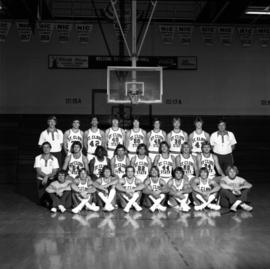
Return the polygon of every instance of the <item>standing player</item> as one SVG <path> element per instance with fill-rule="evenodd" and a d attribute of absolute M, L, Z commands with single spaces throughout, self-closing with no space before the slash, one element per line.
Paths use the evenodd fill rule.
<path fill-rule="evenodd" d="M 58 119 L 54 116 L 50 116 L 47 121 L 48 127 L 48 128 L 41 133 L 39 139 L 38 144 L 41 148 L 44 142 L 49 142 L 51 146 L 51 150 L 50 153 L 54 155 L 57 159 L 60 167 L 61 165 L 62 167 L 62 155 L 63 139 L 63 135 L 62 131 L 56 128 L 57 120 Z"/>
<path fill-rule="evenodd" d="M 172 170 L 175 169 L 175 157 L 171 154 L 169 150 L 169 146 L 167 142 L 165 141 L 164 141 L 160 143 L 159 152 L 160 154 L 156 156 L 154 161 L 154 165 L 158 167 L 160 174 L 160 176 L 167 184 L 170 179 L 171 179 L 172 175 Z"/>
<path fill-rule="evenodd" d="M 144 200 L 149 200 L 147 201 L 143 201 L 147 204 L 151 203 L 153 205 L 148 209 L 152 212 L 156 211 L 154 210 L 166 211 L 167 208 L 165 206 L 161 205 L 162 201 L 165 199 L 167 191 L 167 186 L 165 182 L 160 178 L 158 169 L 156 166 L 152 166 L 149 176 L 146 180 L 145 183 L 145 187 L 144 192 L 145 196 Z"/>
<path fill-rule="evenodd" d="M 69 180 L 73 180 L 77 177 L 79 176 L 79 171 L 83 168 L 85 168 L 88 173 L 89 171 L 88 166 L 88 162 L 86 157 L 82 154 L 82 144 L 78 141 L 74 141 L 71 147 L 71 154 L 66 156 L 65 161 L 63 166 L 63 170 L 67 170 L 68 168 L 68 178 Z"/>
<path fill-rule="evenodd" d="M 132 158 L 132 157 L 136 155 L 136 152 L 138 145 L 146 142 L 146 132 L 142 129 L 140 128 L 140 124 L 139 119 L 135 118 L 133 120 L 133 129 L 127 131 L 126 136 L 125 143 L 126 141 L 126 147 L 129 153 L 129 156 L 128 154 L 130 161 Z"/>
<path fill-rule="evenodd" d="M 112 174 L 117 176 L 121 179 L 124 175 L 126 170 L 126 167 L 130 165 L 130 161 L 128 157 L 127 156 L 126 148 L 122 145 L 120 144 L 119 143 L 117 147 L 116 147 L 114 156 L 111 160 L 111 162 Z"/>
<path fill-rule="evenodd" d="M 97 179 L 94 183 L 95 188 L 96 186 L 98 197 L 102 200 L 98 202 L 104 204 L 105 204 L 103 210 L 106 211 L 112 211 L 116 208 L 114 207 L 115 201 L 116 191 L 115 187 L 118 182 L 118 177 L 113 177 L 112 174 L 111 168 L 108 166 L 104 166 L 102 170 L 101 177 Z"/>
<path fill-rule="evenodd" d="M 189 143 L 191 147 L 193 157 L 194 156 L 196 156 L 201 153 L 202 143 L 206 141 L 209 141 L 210 138 L 209 134 L 202 129 L 203 124 L 203 120 L 199 117 L 196 117 L 194 124 L 196 129 L 189 135 Z"/>
<path fill-rule="evenodd" d="M 106 147 L 109 159 L 112 159 L 114 155 L 114 152 L 118 144 L 120 144 L 124 145 L 125 141 L 125 131 L 119 127 L 119 122 L 118 118 L 114 117 L 112 119 L 112 127 L 108 128 L 105 133 L 105 137 Z"/>
<path fill-rule="evenodd" d="M 209 174 L 209 178 L 212 179 L 215 177 L 216 177 L 216 173 L 215 168 L 220 175 L 224 176 L 224 174 L 221 168 L 220 167 L 218 159 L 216 155 L 211 153 L 211 147 L 210 143 L 206 141 L 202 143 L 202 152 L 201 154 L 197 156 L 197 160 L 198 168 L 199 169 L 203 167 L 207 168 Z"/>
<path fill-rule="evenodd" d="M 107 153 L 104 147 L 100 146 L 97 146 L 94 154 L 94 158 L 90 161 L 89 165 L 90 175 L 94 181 L 98 178 L 99 178 L 101 173 L 104 166 L 109 166 L 110 168 L 110 161 L 107 157 Z"/>
<path fill-rule="evenodd" d="M 162 130 L 160 128 L 160 121 L 157 119 L 155 119 L 153 123 L 153 125 L 154 129 L 150 131 L 147 135 L 147 144 L 149 152 L 149 156 L 153 164 L 156 155 L 159 153 L 159 146 L 161 142 L 166 140 L 166 133 Z"/>
<path fill-rule="evenodd" d="M 73 213 L 76 214 L 80 212 L 85 206 L 87 210 L 98 211 L 99 207 L 95 205 L 96 204 L 89 202 L 92 200 L 92 196 L 96 191 L 96 190 L 93 185 L 93 183 L 91 179 L 87 174 L 86 170 L 84 168 L 80 170 L 79 177 L 75 179 L 74 183 L 71 186 L 73 202 L 75 206 L 72 210 Z"/>
<path fill-rule="evenodd" d="M 141 211 L 142 209 L 139 205 L 139 201 L 141 194 L 141 192 L 144 188 L 144 184 L 138 179 L 134 176 L 134 174 L 135 170 L 133 166 L 127 166 L 126 171 L 126 176 L 120 179 L 119 178 L 119 182 L 116 187 L 116 189 L 120 192 L 119 196 L 121 204 L 124 209 L 124 210 L 127 214 L 130 210 L 132 206 L 134 207 L 136 211 Z"/>
<path fill-rule="evenodd" d="M 184 142 L 182 146 L 182 154 L 181 154 L 176 157 L 176 166 L 182 167 L 185 175 L 185 177 L 186 175 L 189 181 L 196 175 L 197 177 L 198 175 L 198 171 L 196 158 L 190 153 L 190 145 L 186 142 Z"/>
<path fill-rule="evenodd" d="M 152 163 L 150 158 L 148 156 L 148 152 L 147 148 L 145 144 L 139 144 L 137 148 L 136 154 L 131 160 L 131 167 L 132 165 L 135 169 L 135 175 L 140 181 L 144 183 L 144 182 L 148 176 L 151 166 Z"/>
<path fill-rule="evenodd" d="M 98 121 L 97 117 L 93 116 L 91 122 L 91 128 L 84 132 L 84 147 L 86 148 L 87 152 L 87 157 L 89 163 L 94 157 L 94 154 L 97 147 L 98 146 L 104 146 L 105 142 L 105 135 L 103 131 L 98 128 Z"/>
<path fill-rule="evenodd" d="M 194 179 L 191 185 L 193 190 L 193 193 L 192 193 L 195 205 L 194 208 L 197 211 L 204 210 L 207 206 L 209 209 L 216 210 L 220 210 L 220 206 L 216 203 L 212 203 L 217 197 L 220 187 L 216 182 L 216 181 L 210 178 L 209 179 L 209 174 L 207 169 L 206 167 L 202 167 L 199 172 L 199 177 Z"/>
<path fill-rule="evenodd" d="M 179 117 L 177 118 L 173 118 L 173 125 L 174 129 L 167 135 L 167 141 L 169 145 L 170 149 L 170 153 L 175 157 L 180 154 L 182 144 L 188 140 L 188 136 L 187 133 L 180 129 L 181 123 L 181 121 Z"/>
<path fill-rule="evenodd" d="M 74 119 L 72 123 L 72 128 L 68 130 L 64 133 L 64 139 L 63 137 L 64 145 L 64 149 L 67 156 L 71 151 L 71 147 L 73 143 L 73 142 L 78 141 L 82 144 L 83 144 L 83 131 L 82 131 L 79 129 L 80 125 L 80 120 L 76 119 Z"/>
<path fill-rule="evenodd" d="M 173 178 L 169 180 L 168 184 L 169 194 L 170 198 L 169 199 L 168 204 L 175 209 L 178 210 L 186 212 L 190 211 L 190 207 L 188 204 L 188 200 L 189 194 L 191 191 L 191 187 L 187 178 L 184 177 L 184 172 L 183 168 L 179 167 L 177 167 L 173 170 L 172 174 Z"/>

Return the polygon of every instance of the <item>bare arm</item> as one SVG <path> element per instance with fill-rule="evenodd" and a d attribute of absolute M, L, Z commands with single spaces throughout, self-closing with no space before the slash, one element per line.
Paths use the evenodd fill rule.
<path fill-rule="evenodd" d="M 82 159 L 84 166 L 85 170 L 86 168 L 87 173 L 89 173 L 88 159 L 87 161 L 87 159 L 83 154 Z"/>
<path fill-rule="evenodd" d="M 196 158 L 193 156 L 192 157 L 194 161 L 194 169 L 196 177 L 200 176 L 199 175 L 199 171 Z"/>
<path fill-rule="evenodd" d="M 83 143 L 84 147 L 86 150 L 87 152 L 88 150 L 88 138 L 87 140 L 88 135 L 88 131 L 85 131 L 83 135 Z"/>
<path fill-rule="evenodd" d="M 105 132 L 105 147 L 106 151 L 108 148 L 108 144 L 109 138 L 108 137 L 109 133 L 109 129 L 108 128 Z"/>
<path fill-rule="evenodd" d="M 140 180 L 136 178 L 135 182 L 136 186 L 134 189 L 134 191 L 142 191 L 143 190 L 145 186 Z"/>
<path fill-rule="evenodd" d="M 67 130 L 64 134 L 63 138 L 64 150 L 67 155 L 68 152 L 68 142 L 67 141 L 69 133 L 69 130 Z"/>
<path fill-rule="evenodd" d="M 71 155 L 67 156 L 66 156 L 63 167 L 62 168 L 63 170 L 67 170 L 71 157 Z"/>
<path fill-rule="evenodd" d="M 193 181 L 191 186 L 193 190 L 194 191 L 198 193 L 203 194 L 203 192 L 198 188 L 199 180 L 198 178 L 195 178 L 194 181 Z"/>
<path fill-rule="evenodd" d="M 90 176 L 92 176 L 94 171 L 95 158 L 94 158 L 90 161 L 89 166 L 89 172 Z"/>
<path fill-rule="evenodd" d="M 176 160 L 174 156 L 171 156 L 173 165 L 172 167 L 173 169 L 174 170 L 176 166 Z"/>
<path fill-rule="evenodd" d="M 147 139 L 148 141 L 147 137 L 146 132 L 145 130 L 142 130 L 143 135 L 144 139 L 143 137 L 143 143 L 146 144 L 147 144 Z"/>
<path fill-rule="evenodd" d="M 210 193 L 215 193 L 219 191 L 220 190 L 220 186 L 213 180 L 211 180 L 210 185 L 214 186 L 213 187 L 213 189 L 210 189 L 212 190 L 208 193 L 212 194 Z"/>
<path fill-rule="evenodd" d="M 169 146 L 171 147 L 171 143 L 170 140 L 171 136 L 171 132 L 167 134 L 166 140 Z"/>
<path fill-rule="evenodd" d="M 101 138 L 101 147 L 102 145 L 105 149 L 106 147 L 106 140 L 104 131 L 100 130 Z"/>
<path fill-rule="evenodd" d="M 154 164 L 156 167 L 160 158 L 160 155 L 156 155 L 154 160 Z"/>
<path fill-rule="evenodd" d="M 127 193 L 127 191 L 123 186 L 123 185 L 125 182 L 126 181 L 122 178 L 123 179 L 119 179 L 117 186 L 116 184 L 116 189 L 121 192 Z"/>
<path fill-rule="evenodd" d="M 150 139 L 151 131 L 147 133 L 146 138 L 146 143 L 148 149 L 150 145 Z"/>
<path fill-rule="evenodd" d="M 129 144 L 130 130 L 126 132 L 125 139 L 125 146 L 128 150 Z"/>
<path fill-rule="evenodd" d="M 191 148 L 192 148 L 192 140 L 194 135 L 193 131 L 189 136 L 188 138 L 188 142 Z"/>

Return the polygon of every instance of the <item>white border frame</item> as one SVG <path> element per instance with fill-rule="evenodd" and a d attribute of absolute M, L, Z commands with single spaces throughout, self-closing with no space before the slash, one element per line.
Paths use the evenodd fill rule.
<path fill-rule="evenodd" d="M 161 67 L 141 67 L 123 66 L 108 66 L 107 69 L 107 103 L 114 103 L 118 104 L 131 103 L 131 101 L 129 100 L 111 100 L 110 97 L 110 93 L 109 89 L 110 83 L 110 75 L 111 71 L 117 70 L 119 71 L 124 70 L 122 71 L 128 70 L 133 71 L 131 70 L 138 71 L 159 71 L 160 75 L 160 99 L 145 101 L 144 99 L 143 101 L 139 100 L 138 103 L 141 104 L 149 104 L 162 103 L 163 91 L 163 68 Z"/>

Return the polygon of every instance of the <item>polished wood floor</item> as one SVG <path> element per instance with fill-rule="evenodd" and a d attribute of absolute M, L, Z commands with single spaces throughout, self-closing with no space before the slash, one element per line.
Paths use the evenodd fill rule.
<path fill-rule="evenodd" d="M 0 268 L 30 268 L 63 268 L 67 269 L 72 268 L 145 269 L 178 268 L 196 268 L 200 269 L 219 268 L 233 269 L 240 268 L 246 269 L 251 268 L 270 268 L 270 199 L 269 192 L 270 184 L 261 184 L 257 184 L 251 196 L 255 210 L 251 213 L 241 211 L 233 213 L 227 211 L 215 212 L 208 211 L 202 212 L 180 213 L 170 210 L 165 213 L 150 214 L 146 209 L 141 213 L 133 212 L 126 214 L 119 210 L 113 213 L 95 213 L 83 212 L 79 215 L 74 215 L 68 212 L 64 214 L 52 214 L 25 196 L 17 193 L 8 187 L 0 188 Z"/>

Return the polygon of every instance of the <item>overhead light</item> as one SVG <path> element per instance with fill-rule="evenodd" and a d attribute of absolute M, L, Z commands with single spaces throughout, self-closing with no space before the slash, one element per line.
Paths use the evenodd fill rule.
<path fill-rule="evenodd" d="M 244 14 L 253 15 L 270 15 L 270 6 L 265 7 L 252 6 L 248 7 Z"/>

